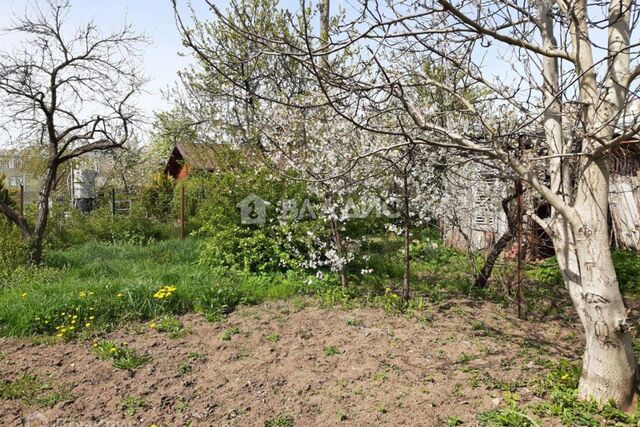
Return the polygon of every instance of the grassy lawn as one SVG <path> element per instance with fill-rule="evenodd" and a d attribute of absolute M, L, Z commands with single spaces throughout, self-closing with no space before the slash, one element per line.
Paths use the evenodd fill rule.
<path fill-rule="evenodd" d="M 232 323 L 222 318 L 240 305 L 252 305 L 267 301 L 288 299 L 297 295 L 314 295 L 319 307 L 341 306 L 349 313 L 377 313 L 369 307 L 383 308 L 390 323 L 402 318 L 406 328 L 423 328 L 457 319 L 458 329 L 467 331 L 466 339 L 491 358 L 487 340 L 499 340 L 502 334 L 519 334 L 517 324 L 505 319 L 502 331 L 486 325 L 496 302 L 505 309 L 497 318 L 514 319 L 513 298 L 508 291 L 514 263 L 503 263 L 497 267 L 492 286 L 479 290 L 472 286 L 473 265 L 480 260 L 441 246 L 414 249 L 412 267 L 412 300 L 405 304 L 397 296 L 402 277 L 400 246 L 395 239 L 375 239 L 365 250 L 365 259 L 351 266 L 352 286 L 343 290 L 329 273 L 322 280 L 302 272 L 272 273 L 250 273 L 210 267 L 199 263 L 199 239 L 157 241 L 147 245 L 91 243 L 49 253 L 43 267 L 17 269 L 0 288 L 0 336 L 44 336 L 46 342 L 61 342 L 81 348 L 92 338 L 93 347 L 88 357 L 108 361 L 116 369 L 133 370 L 153 362 L 146 344 L 139 343 L 137 351 L 122 343 L 122 326 L 147 322 L 146 334 L 127 337 L 125 341 L 142 339 L 149 334 L 160 334 L 176 340 L 187 339 L 193 324 L 185 326 L 181 315 L 193 312 L 203 313 L 207 320 L 224 320 L 218 327 L 220 342 L 234 344 L 248 333 L 243 321 L 236 316 Z M 525 339 L 514 348 L 522 362 L 539 366 L 514 383 L 489 381 L 496 372 L 482 373 L 479 367 L 468 367 L 471 357 L 464 351 L 451 362 L 468 378 L 471 395 L 477 387 L 484 387 L 499 399 L 501 408 L 478 413 L 477 420 L 481 425 L 500 426 L 536 425 L 534 419 L 551 420 L 566 425 L 598 425 L 605 420 L 626 425 L 640 419 L 638 415 L 629 416 L 610 406 L 602 407 L 575 398 L 580 369 L 578 358 L 549 357 L 555 347 L 546 344 L 532 347 L 532 339 Z M 553 260 L 527 266 L 525 300 L 528 317 L 526 330 L 565 329 L 575 349 L 582 338 L 567 329 L 576 320 Z M 64 381 L 59 384 L 47 378 L 47 372 L 35 372 L 0 384 L 0 399 L 19 399 L 29 405 L 49 406 L 71 399 Z M 636 254 L 617 252 L 613 255 L 621 284 L 631 308 L 636 307 L 640 263 Z M 294 309 L 276 313 L 271 326 L 257 342 L 276 346 L 288 334 L 293 346 L 298 338 L 291 325 L 274 333 L 277 327 L 285 325 L 282 316 L 293 316 L 298 309 L 294 298 L 291 303 Z M 318 342 L 319 353 L 328 360 L 339 360 L 347 356 L 348 340 L 339 345 Z M 349 318 L 342 327 L 326 326 L 332 333 L 325 336 L 340 337 L 353 328 L 362 328 L 362 322 Z M 433 342 L 445 346 L 434 355 L 442 358 L 460 338 L 453 335 L 449 338 L 435 337 Z M 249 350 L 232 345 L 232 360 L 244 360 Z M 177 371 L 189 375 L 192 365 L 184 361 Z M 373 274 L 359 275 L 359 269 L 373 269 Z M 448 425 L 458 425 L 457 417 L 451 417 Z M 340 316 L 328 316 L 334 323 Z M 476 317 L 484 311 L 484 320 Z M 319 319 L 325 318 L 311 309 Z M 165 358 L 173 360 L 170 351 Z"/>
<path fill-rule="evenodd" d="M 192 311 L 204 313 L 208 317 L 215 318 L 231 310 L 238 304 L 252 304 L 271 299 L 287 298 L 301 291 L 307 277 L 298 273 L 259 275 L 211 268 L 197 263 L 199 240 L 189 239 L 184 241 L 174 240 L 155 243 L 146 246 L 101 244 L 93 243 L 49 254 L 45 266 L 38 269 L 23 269 L 16 271 L 0 291 L 0 334 L 7 336 L 24 336 L 36 334 L 51 334 L 66 337 L 89 335 L 135 320 L 146 320 L 169 314 L 181 314 Z"/>

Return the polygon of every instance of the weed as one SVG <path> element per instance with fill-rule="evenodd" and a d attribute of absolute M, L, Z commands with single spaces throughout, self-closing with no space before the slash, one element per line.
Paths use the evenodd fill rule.
<path fill-rule="evenodd" d="M 135 416 L 138 410 L 146 408 L 147 406 L 146 399 L 132 396 L 127 396 L 123 401 L 121 405 L 121 409 L 125 411 L 127 415 L 131 416 Z"/>
<path fill-rule="evenodd" d="M 341 354 L 340 350 L 337 347 L 333 346 L 325 346 L 323 350 L 326 357 L 327 356 L 332 356 Z"/>
<path fill-rule="evenodd" d="M 168 333 L 170 338 L 176 339 L 181 338 L 187 335 L 188 331 L 185 329 L 183 324 L 176 318 L 172 316 L 165 316 L 158 320 L 155 324 L 155 329 L 160 332 Z"/>
<path fill-rule="evenodd" d="M 194 351 L 195 352 L 190 352 L 188 355 L 189 358 L 194 361 L 205 360 L 205 358 L 204 354 L 200 352 Z"/>
<path fill-rule="evenodd" d="M 269 420 L 265 422 L 265 427 L 293 427 L 294 425 L 294 419 L 292 416 L 288 415 L 282 415 L 270 420 Z"/>
<path fill-rule="evenodd" d="M 114 367 L 121 369 L 133 370 L 143 365 L 152 359 L 147 355 L 140 355 L 135 351 L 127 347 L 126 343 L 119 345 L 111 341 L 105 341 L 95 342 L 93 346 L 94 351 L 98 358 L 102 360 L 107 360 L 111 361 Z"/>
<path fill-rule="evenodd" d="M 463 364 L 463 365 L 468 363 L 468 362 L 472 360 L 472 356 L 464 352 L 462 352 L 458 358 L 458 360 L 457 358 L 458 363 Z"/>
<path fill-rule="evenodd" d="M 266 337 L 266 340 L 271 343 L 275 343 L 279 341 L 280 337 L 277 333 L 272 333 Z"/>
<path fill-rule="evenodd" d="M 180 398 L 176 404 L 175 407 L 176 411 L 181 412 L 185 412 L 189 409 L 189 405 L 187 400 L 183 398 Z"/>
<path fill-rule="evenodd" d="M 0 398 L 6 400 L 20 400 L 28 405 L 35 405 L 43 407 L 52 407 L 57 403 L 70 400 L 72 398 L 70 386 L 53 382 L 44 381 L 40 378 L 33 374 L 25 373 L 21 377 L 14 381 L 4 381 L 0 383 Z"/>
<path fill-rule="evenodd" d="M 358 319 L 348 319 L 345 323 L 349 326 L 357 327 L 362 326 L 363 323 L 362 320 Z"/>
<path fill-rule="evenodd" d="M 221 337 L 221 340 L 226 341 L 230 341 L 233 336 L 241 333 L 240 328 L 238 327 L 232 327 L 223 332 L 223 333 Z"/>
<path fill-rule="evenodd" d="M 193 369 L 191 365 L 187 363 L 182 363 L 178 366 L 178 370 L 179 376 L 183 376 L 192 371 Z"/>

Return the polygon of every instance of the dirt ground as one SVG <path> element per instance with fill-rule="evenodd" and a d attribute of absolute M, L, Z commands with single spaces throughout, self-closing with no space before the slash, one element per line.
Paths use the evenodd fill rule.
<path fill-rule="evenodd" d="M 553 319 L 543 322 L 521 321 L 494 304 L 467 302 L 432 308 L 419 316 L 388 316 L 382 309 L 364 308 L 349 310 L 319 308 L 315 303 L 270 302 L 259 306 L 241 308 L 220 322 L 209 322 L 197 314 L 180 318 L 190 333 L 176 340 L 145 325 L 135 325 L 109 334 L 106 338 L 127 343 L 129 347 L 152 356 L 151 362 L 133 371 L 116 369 L 110 362 L 96 359 L 91 342 L 38 344 L 28 340 L 0 339 L 0 345 L 4 356 L 0 362 L 1 379 L 14 381 L 26 372 L 70 387 L 72 398 L 49 407 L 29 406 L 19 400 L 0 400 L 0 426 L 23 425 L 92 426 L 178 426 L 182 425 L 207 426 L 374 426 L 445 426 L 455 416 L 468 425 L 476 425 L 476 414 L 503 405 L 503 393 L 485 380 L 512 382 L 535 375 L 538 366 L 531 361 L 536 357 L 577 357 L 581 347 L 577 329 Z M 128 413 L 124 402 L 130 397 L 144 403 Z M 535 399 L 525 387 L 518 390 L 524 401 Z M 223 341 L 225 332 L 237 326 L 240 332 Z"/>

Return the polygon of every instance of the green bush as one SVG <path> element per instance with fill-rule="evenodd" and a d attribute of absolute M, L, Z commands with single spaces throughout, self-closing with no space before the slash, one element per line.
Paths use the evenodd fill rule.
<path fill-rule="evenodd" d="M 112 215 L 110 207 L 100 208 L 88 214 L 82 214 L 76 211 L 69 211 L 56 206 L 53 210 L 46 238 L 47 249 L 54 249 L 66 248 L 90 242 L 103 242 L 117 244 L 127 244 L 142 245 L 154 241 L 165 240 L 176 236 L 176 228 L 174 224 L 164 223 L 158 220 L 146 217 L 142 209 L 136 208 L 128 215 Z"/>
<path fill-rule="evenodd" d="M 9 274 L 25 262 L 27 249 L 27 245 L 17 227 L 3 217 L 0 217 L 0 285 L 7 280 Z"/>
<path fill-rule="evenodd" d="M 200 226 L 196 233 L 205 238 L 201 254 L 201 261 L 207 265 L 229 267 L 234 269 L 257 272 L 274 271 L 283 271 L 303 268 L 308 253 L 313 247 L 314 242 L 311 235 L 325 240 L 327 231 L 325 223 L 321 220 L 282 220 L 278 218 L 278 201 L 291 199 L 301 203 L 307 196 L 304 186 L 273 175 L 268 170 L 238 172 L 217 173 L 205 178 L 200 176 L 185 183 L 191 194 L 196 188 L 205 189 L 204 194 L 197 207 L 194 222 Z M 266 224 L 242 224 L 238 204 L 252 193 L 269 202 L 266 208 Z"/>

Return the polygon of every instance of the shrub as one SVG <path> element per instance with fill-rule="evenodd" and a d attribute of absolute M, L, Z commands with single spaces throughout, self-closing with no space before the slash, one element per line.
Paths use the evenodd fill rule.
<path fill-rule="evenodd" d="M 27 244 L 22 237 L 17 227 L 3 217 L 0 217 L 0 285 L 7 281 L 9 274 L 25 262 L 27 250 Z"/>
<path fill-rule="evenodd" d="M 205 264 L 255 272 L 278 271 L 303 268 L 309 252 L 313 251 L 316 237 L 324 238 L 327 232 L 325 223 L 321 220 L 280 219 L 276 201 L 290 199 L 300 202 L 306 198 L 305 187 L 272 175 L 269 171 L 228 172 L 211 175 L 206 182 L 200 177 L 193 181 L 207 186 L 206 198 L 202 199 L 196 213 L 196 223 L 201 224 L 196 234 L 206 237 L 202 247 L 201 260 Z M 267 201 L 266 224 L 242 224 L 237 205 L 250 194 L 254 194 Z"/>

